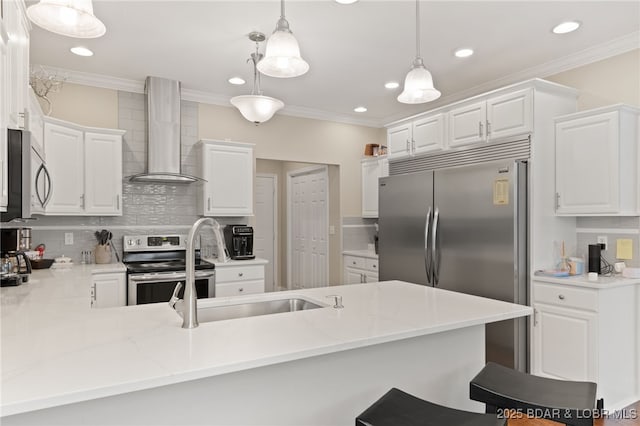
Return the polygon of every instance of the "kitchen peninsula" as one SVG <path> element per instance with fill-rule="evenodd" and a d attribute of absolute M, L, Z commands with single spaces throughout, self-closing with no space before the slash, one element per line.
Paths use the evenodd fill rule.
<path fill-rule="evenodd" d="M 482 412 L 483 406 L 468 399 L 468 382 L 484 364 L 484 327 L 486 323 L 530 315 L 532 308 L 397 281 L 318 288 L 218 299 L 214 303 L 225 304 L 301 296 L 324 306 L 318 309 L 206 323 L 193 330 L 181 329 L 181 318 L 165 303 L 91 310 L 89 280 L 92 266 L 76 266 L 70 271 L 37 270 L 27 285 L 2 289 L 2 350 L 1 411 L 3 425 L 26 424 L 301 424 L 351 425 L 355 416 L 391 387 L 399 387 L 420 397 L 458 408 Z M 333 295 L 341 295 L 344 308 L 335 308 Z"/>

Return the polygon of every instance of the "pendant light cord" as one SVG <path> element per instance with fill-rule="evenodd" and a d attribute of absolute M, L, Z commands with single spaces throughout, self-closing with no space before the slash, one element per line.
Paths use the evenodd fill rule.
<path fill-rule="evenodd" d="M 416 58 L 420 58 L 420 21 L 419 4 L 419 0 L 416 0 Z"/>
<path fill-rule="evenodd" d="M 284 19 L 285 17 L 285 9 L 284 0 L 281 0 L 281 19 Z"/>
<path fill-rule="evenodd" d="M 250 56 L 252 57 L 247 61 L 251 60 L 253 64 L 254 78 L 252 93 L 252 95 L 262 95 L 262 92 L 260 88 L 260 74 L 257 70 L 257 62 L 259 62 L 263 55 L 259 53 L 259 44 L 260 43 L 256 42 L 256 52 Z"/>

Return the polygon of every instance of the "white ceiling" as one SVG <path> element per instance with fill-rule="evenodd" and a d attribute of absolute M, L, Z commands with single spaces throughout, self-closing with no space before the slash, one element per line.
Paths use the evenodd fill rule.
<path fill-rule="evenodd" d="M 396 97 L 402 89 L 388 90 L 382 84 L 391 80 L 402 82 L 415 55 L 415 3 L 411 1 L 388 1 L 362 0 L 352 5 L 341 5 L 331 1 L 288 0 L 286 4 L 286 16 L 300 44 L 302 55 L 310 65 L 310 72 L 294 79 L 261 78 L 264 95 L 280 98 L 287 106 L 285 110 L 295 115 L 325 116 L 372 125 L 379 125 L 432 108 L 447 101 L 524 78 L 536 76 L 567 62 L 566 58 L 605 57 L 640 45 L 640 1 L 466 1 L 421 1 L 422 57 L 443 97 L 434 103 L 411 106 L 398 103 Z M 93 0 L 94 12 L 107 26 L 107 35 L 97 39 L 79 40 L 53 34 L 34 26 L 31 35 L 31 62 L 64 69 L 111 76 L 140 82 L 148 75 L 181 80 L 184 88 L 207 92 L 223 103 L 231 96 L 251 93 L 252 67 L 246 62 L 255 45 L 246 37 L 250 31 L 272 32 L 279 15 L 279 2 L 274 0 L 252 1 L 139 1 Z M 582 27 L 572 34 L 556 35 L 550 31 L 555 24 L 568 19 L 582 21 Z M 96 54 L 89 58 L 74 56 L 68 49 L 77 45 L 89 46 Z M 452 53 L 458 47 L 472 47 L 476 53 L 471 58 L 457 59 Z M 226 81 L 237 74 L 248 82 L 243 86 L 232 86 Z M 366 106 L 369 110 L 361 115 L 352 111 L 358 105 Z"/>

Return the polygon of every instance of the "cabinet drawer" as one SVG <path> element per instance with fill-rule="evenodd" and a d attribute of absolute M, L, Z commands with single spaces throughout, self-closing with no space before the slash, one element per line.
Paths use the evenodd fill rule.
<path fill-rule="evenodd" d="M 264 293 L 264 280 L 254 280 L 252 281 L 246 281 L 231 283 L 216 284 L 216 292 L 215 296 L 218 297 L 239 296 L 249 294 Z"/>
<path fill-rule="evenodd" d="M 548 284 L 534 283 L 534 302 L 539 303 L 544 303 L 573 308 L 596 311 L 598 310 L 598 298 L 596 290 Z"/>
<path fill-rule="evenodd" d="M 350 267 L 364 269 L 365 267 L 365 258 L 354 256 L 345 255 L 344 258 L 344 266 L 346 267 Z"/>
<path fill-rule="evenodd" d="M 378 260 L 376 259 L 372 259 L 366 258 L 365 261 L 365 269 L 366 269 L 377 274 L 378 272 Z"/>
<path fill-rule="evenodd" d="M 247 266 L 227 266 L 216 268 L 216 283 L 222 283 L 238 281 L 257 280 L 264 280 L 264 265 L 249 265 Z"/>

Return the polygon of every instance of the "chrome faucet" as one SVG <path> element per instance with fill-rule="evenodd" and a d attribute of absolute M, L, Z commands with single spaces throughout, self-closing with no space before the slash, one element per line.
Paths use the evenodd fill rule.
<path fill-rule="evenodd" d="M 195 243 L 200 230 L 204 225 L 208 224 L 212 226 L 217 241 L 218 249 L 218 260 L 222 262 L 227 262 L 228 258 L 225 250 L 224 243 L 219 223 L 214 219 L 205 217 L 198 220 L 194 223 L 188 235 L 186 251 L 186 269 L 185 288 L 183 300 L 180 300 L 177 295 L 182 285 L 180 281 L 176 286 L 171 299 L 169 305 L 182 313 L 183 321 L 182 328 L 190 329 L 198 327 L 197 312 L 197 297 L 195 285 Z"/>

